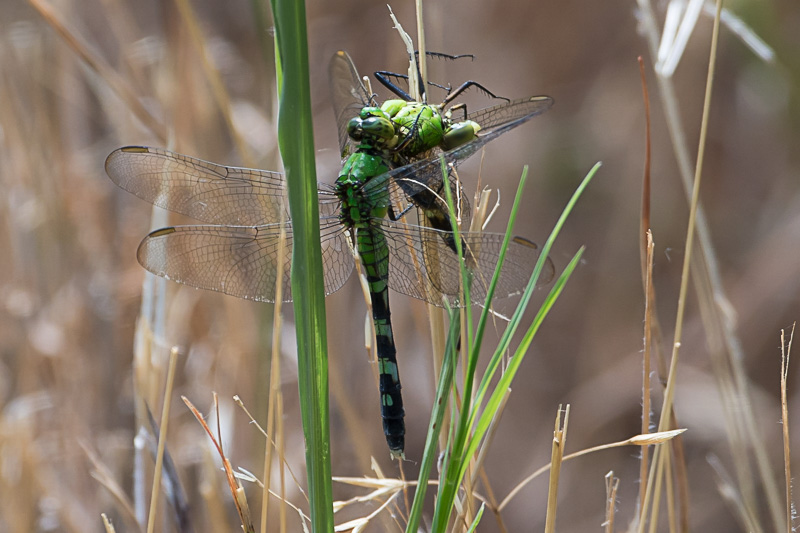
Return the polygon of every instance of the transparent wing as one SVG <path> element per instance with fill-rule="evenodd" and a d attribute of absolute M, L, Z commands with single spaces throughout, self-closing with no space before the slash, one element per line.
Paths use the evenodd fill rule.
<path fill-rule="evenodd" d="M 160 229 L 149 234 L 139 246 L 137 257 L 141 265 L 149 271 L 164 278 L 198 288 L 216 291 L 241 298 L 267 302 L 275 301 L 280 240 L 280 224 L 271 224 L 266 226 L 246 227 L 212 226 L 179 226 Z M 336 291 L 346 282 L 354 266 L 354 259 L 342 226 L 336 218 L 325 218 L 320 225 L 326 295 Z M 280 280 L 284 301 L 291 301 L 291 285 L 290 281 L 293 243 L 291 223 L 287 223 L 283 261 L 283 274 Z"/>
<path fill-rule="evenodd" d="M 547 110 L 554 104 L 552 98 L 545 96 L 535 96 L 493 106 L 473 113 L 469 118 L 482 126 L 476 139 L 452 150 L 436 153 L 426 158 L 395 169 L 371 180 L 364 187 L 364 192 L 368 195 L 375 191 L 387 188 L 391 197 L 402 194 L 416 205 L 421 201 L 435 202 L 439 209 L 443 209 L 443 175 L 441 165 L 441 157 L 448 166 L 448 178 L 452 192 L 458 193 L 457 183 L 452 170 L 462 161 L 468 158 L 482 148 L 485 144 Z M 439 198 L 432 198 L 432 193 Z M 460 197 L 454 194 L 454 198 Z"/>
<path fill-rule="evenodd" d="M 157 148 L 130 146 L 117 149 L 108 156 L 105 166 L 107 174 L 120 187 L 157 206 L 186 215 L 206 223 L 243 226 L 254 226 L 280 222 L 282 212 L 288 220 L 288 204 L 285 200 L 285 179 L 282 173 L 260 170 L 224 166 Z M 323 189 L 320 193 L 320 215 L 334 215 L 338 204 L 335 196 Z"/>
<path fill-rule="evenodd" d="M 375 105 L 363 82 L 359 76 L 355 67 L 348 53 L 340 50 L 332 57 L 329 68 L 329 73 L 331 85 L 331 95 L 338 131 L 338 136 L 341 156 L 345 159 L 353 150 L 347 130 L 348 122 L 354 117 L 358 116 L 362 108 L 369 105 Z"/>
<path fill-rule="evenodd" d="M 451 306 L 464 306 L 459 301 L 461 275 L 457 256 L 448 243 L 448 237 L 452 242 L 452 233 L 420 226 L 395 223 L 383 220 L 381 226 L 390 249 L 389 260 L 389 286 L 394 290 L 443 308 L 445 296 Z M 471 290 L 472 302 L 477 303 L 484 301 L 493 274 L 497 264 L 504 236 L 496 233 L 474 233 L 466 232 L 461 234 L 468 266 L 473 275 Z M 502 298 L 520 293 L 527 285 L 541 251 L 536 244 L 521 237 L 515 237 L 510 241 L 494 297 Z M 555 272 L 553 264 L 548 257 L 536 286 L 551 282 Z"/>
<path fill-rule="evenodd" d="M 498 135 L 515 127 L 548 110 L 553 106 L 554 100 L 547 96 L 532 96 L 492 106 L 469 114 L 468 118 L 482 126 L 479 135 L 484 136 L 492 134 L 498 129 L 503 129 Z"/>

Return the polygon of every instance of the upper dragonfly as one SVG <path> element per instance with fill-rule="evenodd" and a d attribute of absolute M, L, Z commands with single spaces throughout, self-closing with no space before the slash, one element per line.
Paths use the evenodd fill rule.
<path fill-rule="evenodd" d="M 512 101 L 496 96 L 482 85 L 472 80 L 466 81 L 454 90 L 428 81 L 428 84 L 447 90 L 447 95 L 439 105 L 415 101 L 409 93 L 392 82 L 392 78 L 409 78 L 403 75 L 387 71 L 375 72 L 376 79 L 401 99 L 388 99 L 379 107 L 374 95 L 367 91 L 348 55 L 340 51 L 331 61 L 332 96 L 337 119 L 341 155 L 344 163 L 348 156 L 365 147 L 361 140 L 364 135 L 370 134 L 370 148 L 379 148 L 382 156 L 396 171 L 371 183 L 370 187 L 378 188 L 389 187 L 390 195 L 397 204 L 402 199 L 411 200 L 407 205 L 394 205 L 400 212 L 389 211 L 389 219 L 396 220 L 412 206 L 417 207 L 427 225 L 448 232 L 452 231 L 443 190 L 444 183 L 450 184 L 459 219 L 464 227 L 469 227 L 470 206 L 454 172 L 458 163 L 474 153 L 491 140 L 552 107 L 552 97 L 536 96 Z M 466 104 L 449 105 L 463 92 L 473 86 L 491 98 L 505 100 L 506 103 L 481 110 L 467 117 Z M 440 155 L 444 152 L 448 168 L 448 180 L 442 180 Z M 472 56 L 456 56 L 429 52 L 433 57 L 455 59 Z M 454 115 L 463 111 L 463 120 L 457 120 Z"/>
<path fill-rule="evenodd" d="M 404 415 L 389 308 L 388 288 L 439 306 L 461 306 L 460 266 L 447 208 L 440 192 L 454 178 L 442 176 L 441 158 L 452 169 L 491 140 L 552 106 L 550 97 L 532 97 L 491 107 L 470 115 L 475 131 L 449 148 L 444 138 L 421 150 L 409 148 L 416 135 L 430 129 L 430 117 L 439 116 L 446 131 L 463 127 L 438 106 L 408 102 L 409 110 L 393 103 L 391 114 L 377 105 L 372 95 L 367 92 L 348 55 L 339 51 L 332 59 L 330 70 L 343 167 L 334 185 L 319 184 L 320 230 L 326 295 L 336 291 L 347 281 L 355 265 L 354 252 L 361 258 L 369 286 L 376 336 L 384 433 L 393 457 L 404 456 Z M 153 204 L 209 224 L 168 227 L 153 231 L 142 241 L 136 254 L 139 261 L 149 272 L 184 284 L 257 301 L 273 302 L 279 284 L 286 301 L 291 301 L 292 226 L 285 199 L 286 183 L 282 173 L 225 166 L 156 148 L 132 146 L 116 149 L 106 158 L 106 172 L 118 186 Z M 470 292 L 475 302 L 484 300 L 505 237 L 500 233 L 460 232 L 461 245 L 473 279 Z M 495 295 L 502 297 L 519 293 L 526 286 L 540 253 L 536 244 L 516 236 L 508 248 Z M 420 208 L 429 226 L 402 223 L 402 218 L 411 205 Z M 417 113 L 421 105 L 431 108 L 433 113 L 406 123 L 392 118 Z M 555 271 L 548 259 L 538 283 L 548 283 Z M 282 269 L 278 268 L 280 246 L 285 246 Z"/>

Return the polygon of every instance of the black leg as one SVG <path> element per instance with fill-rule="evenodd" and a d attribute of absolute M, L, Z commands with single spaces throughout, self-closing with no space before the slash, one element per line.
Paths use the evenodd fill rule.
<path fill-rule="evenodd" d="M 504 100 L 510 103 L 510 99 L 498 96 L 494 94 L 482 85 L 472 80 L 470 80 L 465 82 L 450 93 L 448 94 L 443 103 L 443 106 L 449 103 L 462 93 L 468 89 L 474 87 L 476 88 L 486 95 L 492 98 Z"/>
<path fill-rule="evenodd" d="M 392 80 L 405 79 L 408 84 L 408 76 L 388 71 L 376 71 L 374 74 L 375 78 L 385 87 L 397 96 L 406 101 L 414 101 L 406 91 L 401 88 Z"/>

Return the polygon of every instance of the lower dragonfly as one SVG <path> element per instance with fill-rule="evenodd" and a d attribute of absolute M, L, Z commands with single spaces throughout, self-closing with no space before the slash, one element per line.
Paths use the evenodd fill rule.
<path fill-rule="evenodd" d="M 440 191 L 449 180 L 442 177 L 441 159 L 452 168 L 493 138 L 550 107 L 552 99 L 537 96 L 532 107 L 523 105 L 524 113 L 504 105 L 484 110 L 471 116 L 484 132 L 459 146 L 398 167 L 396 154 L 384 144 L 389 135 L 364 128 L 333 186 L 319 183 L 320 231 L 326 296 L 342 287 L 354 269 L 356 255 L 361 259 L 369 286 L 377 345 L 383 428 L 392 457 L 404 457 L 404 415 L 394 339 L 390 318 L 388 288 L 438 306 L 461 306 L 461 274 L 452 231 L 402 222 L 405 211 L 416 205 L 423 213 L 435 211 L 416 199 L 432 191 Z M 208 225 L 171 226 L 153 231 L 142 241 L 137 252 L 138 262 L 152 273 L 183 284 L 256 301 L 273 302 L 279 285 L 286 301 L 291 301 L 292 226 L 285 200 L 286 184 L 282 173 L 220 165 L 157 148 L 130 146 L 114 150 L 105 161 L 106 173 L 118 186 L 157 206 L 192 217 Z M 505 236 L 486 232 L 459 232 L 463 251 L 472 276 L 471 295 L 475 302 L 484 300 Z M 540 253 L 535 243 L 515 236 L 508 249 L 495 294 L 500 297 L 518 294 L 528 281 Z M 339 51 L 332 60 L 333 88 L 342 149 L 353 141 L 346 126 L 362 109 L 349 116 L 342 109 L 343 86 L 348 85 L 353 100 L 370 99 L 347 54 Z M 555 273 L 548 259 L 538 282 L 548 283 Z M 410 207 L 401 208 L 397 199 L 404 197 Z M 436 194 L 437 208 L 447 205 Z M 336 74 L 346 72 L 344 81 Z M 277 263 L 283 257 L 282 269 Z"/>

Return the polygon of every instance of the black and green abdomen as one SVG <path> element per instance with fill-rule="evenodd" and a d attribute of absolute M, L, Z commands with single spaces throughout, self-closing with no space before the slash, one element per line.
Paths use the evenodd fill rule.
<path fill-rule="evenodd" d="M 357 231 L 357 248 L 365 269 L 371 299 L 373 319 L 376 339 L 376 350 L 379 369 L 379 387 L 381 398 L 381 413 L 385 436 L 392 455 L 399 457 L 403 455 L 405 430 L 403 405 L 395 345 L 390 316 L 388 282 L 389 249 L 383 233 L 379 227 L 369 227 Z"/>

